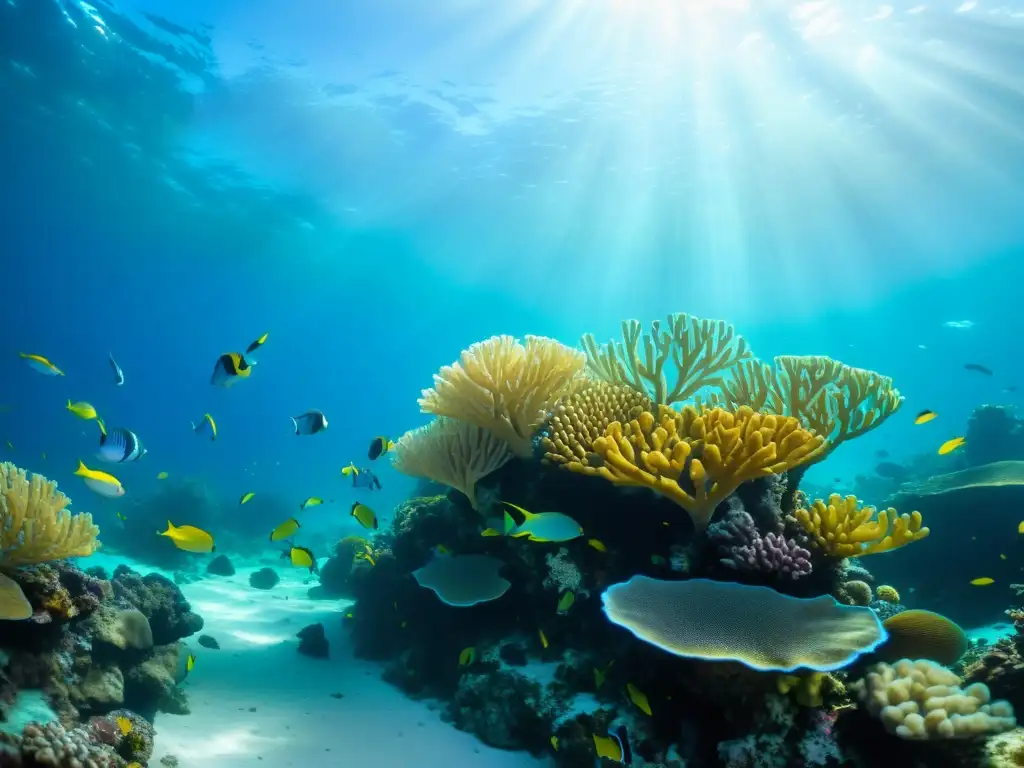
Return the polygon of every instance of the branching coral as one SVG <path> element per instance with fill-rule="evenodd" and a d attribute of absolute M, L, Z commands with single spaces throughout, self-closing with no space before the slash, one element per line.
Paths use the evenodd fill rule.
<path fill-rule="evenodd" d="M 622 324 L 622 341 L 612 341 L 605 345 L 598 344 L 592 334 L 583 335 L 581 343 L 586 352 L 588 369 L 598 379 L 630 387 L 651 397 L 656 403 L 664 405 L 687 401 L 707 386 L 721 386 L 726 372 L 739 361 L 753 356 L 744 339 L 735 332 L 732 326 L 722 321 L 700 319 L 683 313 L 668 316 L 667 327 L 663 330 L 660 321 L 652 322 L 650 334 L 644 334 L 638 320 L 625 320 Z M 666 367 L 671 371 L 671 379 L 666 373 Z"/>
<path fill-rule="evenodd" d="M 869 370 L 855 368 L 826 356 L 780 356 L 775 358 L 773 366 L 756 359 L 743 360 L 733 367 L 712 402 L 734 408 L 746 405 L 758 411 L 792 416 L 827 440 L 829 446 L 816 459 L 822 459 L 844 441 L 857 437 L 878 426 L 899 408 L 904 399 L 890 378 Z"/>
<path fill-rule="evenodd" d="M 988 687 L 979 682 L 961 689 L 962 680 L 957 675 L 932 661 L 903 659 L 893 664 L 877 664 L 856 687 L 860 700 L 871 714 L 880 719 L 889 731 L 902 738 L 911 740 L 972 738 L 1009 730 L 1016 726 L 1012 705 L 1004 701 L 992 701 Z"/>
<path fill-rule="evenodd" d="M 26 472 L 9 463 L 0 463 L 0 565 L 13 567 L 34 564 L 72 557 L 84 557 L 92 554 L 100 545 L 97 539 L 99 530 L 88 513 L 72 514 L 67 508 L 71 500 L 57 489 L 57 484 L 35 473 L 30 478 Z"/>
<path fill-rule="evenodd" d="M 479 508 L 475 488 L 477 481 L 506 464 L 513 456 L 508 443 L 496 437 L 486 429 L 469 422 L 441 417 L 425 426 L 408 432 L 397 441 L 394 451 L 393 464 L 397 470 L 407 475 L 422 477 L 453 487 L 465 494 L 474 510 Z"/>
<path fill-rule="evenodd" d="M 822 447 L 824 441 L 801 428 L 797 419 L 754 413 L 750 408 L 740 408 L 734 413 L 717 408 L 700 414 L 689 405 L 680 412 L 660 405 L 657 417 L 646 411 L 628 423 L 611 422 L 603 436 L 593 441 L 593 455 L 587 457 L 587 464 L 575 459 L 563 465 L 571 471 L 600 476 L 616 484 L 648 487 L 668 497 L 687 510 L 696 528 L 703 531 L 717 506 L 744 482 L 786 471 L 811 460 Z"/>
<path fill-rule="evenodd" d="M 875 508 L 868 506 L 860 507 L 855 496 L 842 497 L 833 493 L 826 502 L 820 499 L 815 500 L 809 508 L 799 508 L 794 513 L 794 519 L 810 536 L 812 543 L 827 555 L 834 557 L 852 557 L 887 552 L 924 538 L 929 534 L 929 529 L 922 526 L 922 518 L 919 512 L 899 514 L 891 508 L 876 513 Z"/>
<path fill-rule="evenodd" d="M 434 388 L 423 391 L 419 404 L 424 412 L 455 418 L 486 429 L 507 442 L 515 454 L 524 457 L 532 456 L 532 440 L 535 432 L 548 417 L 553 406 L 585 367 L 584 354 L 546 337 L 527 336 L 524 345 L 512 336 L 496 336 L 475 344 L 462 353 L 459 361 L 444 367 L 434 377 Z"/>

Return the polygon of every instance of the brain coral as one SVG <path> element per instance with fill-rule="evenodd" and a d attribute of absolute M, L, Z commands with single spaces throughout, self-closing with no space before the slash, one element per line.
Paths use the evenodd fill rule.
<path fill-rule="evenodd" d="M 602 596 L 604 611 L 609 620 L 630 630 L 637 637 L 675 655 L 713 660 L 735 660 L 757 670 L 792 671 L 802 667 L 820 671 L 838 670 L 885 641 L 886 633 L 874 612 L 867 608 L 844 606 L 827 596 L 803 599 L 783 595 L 769 588 L 701 579 L 682 581 L 663 581 L 636 575 L 629 581 L 611 586 Z"/>
<path fill-rule="evenodd" d="M 948 666 L 959 660 L 968 649 L 968 639 L 961 627 L 946 617 L 928 610 L 907 610 L 883 620 L 883 625 L 890 637 L 879 650 L 880 659 L 894 661 L 903 658 L 926 659 Z"/>

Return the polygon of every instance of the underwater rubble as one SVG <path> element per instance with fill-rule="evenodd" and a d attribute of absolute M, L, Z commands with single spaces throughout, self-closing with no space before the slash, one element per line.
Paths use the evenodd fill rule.
<path fill-rule="evenodd" d="M 624 321 L 622 338 L 603 346 L 587 334 L 580 350 L 543 337 L 498 336 L 474 345 L 438 372 L 419 404 L 434 420 L 397 440 L 392 463 L 400 471 L 450 490 L 408 499 L 396 509 L 389 530 L 341 540 L 321 573 L 320 595 L 355 598 L 343 620 L 358 656 L 384 663 L 384 678 L 411 696 L 442 701 L 446 720 L 493 746 L 549 756 L 557 766 L 630 765 L 746 768 L 781 766 L 1004 766 L 1024 764 L 1024 741 L 1012 709 L 1024 705 L 1024 670 L 1016 639 L 972 646 L 957 622 L 917 600 L 925 580 L 941 588 L 951 554 L 931 542 L 949 536 L 964 550 L 964 524 L 922 503 L 927 491 L 910 487 L 937 474 L 925 460 L 886 488 L 893 501 L 879 509 L 838 493 L 811 497 L 800 488 L 804 472 L 842 444 L 882 425 L 904 402 L 890 378 L 825 357 L 785 356 L 762 362 L 730 325 L 679 314 L 645 329 L 636 321 Z M 987 412 L 972 419 L 973 429 L 1016 429 Z M 882 572 L 917 590 L 907 606 Z M 1015 462 L 1017 457 L 989 452 L 969 460 Z M 919 572 L 902 564 L 916 549 Z"/>

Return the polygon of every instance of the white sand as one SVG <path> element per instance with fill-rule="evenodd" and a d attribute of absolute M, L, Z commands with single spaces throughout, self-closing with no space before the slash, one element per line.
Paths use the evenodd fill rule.
<path fill-rule="evenodd" d="M 151 766 L 158 766 L 163 755 L 174 754 L 183 768 L 357 768 L 451 768 L 457 766 L 488 768 L 533 768 L 549 764 L 525 754 L 495 750 L 445 723 L 427 702 L 414 702 L 380 679 L 380 666 L 354 659 L 341 627 L 341 615 L 349 604 L 345 601 L 311 601 L 306 595 L 309 585 L 303 571 L 276 567 L 283 580 L 270 591 L 254 590 L 247 582 L 255 567 L 247 567 L 230 577 L 211 577 L 182 587 L 183 593 L 205 620 L 203 632 L 217 639 L 220 651 L 199 647 L 196 635 L 186 640 L 198 659 L 186 683 L 192 713 L 187 716 L 157 715 L 156 744 Z M 298 654 L 296 632 L 313 622 L 323 622 L 330 645 L 330 660 L 312 659 Z M 87 564 L 108 567 L 125 560 L 95 556 Z M 130 562 L 126 563 L 143 573 L 156 570 Z M 329 695 L 336 692 L 345 695 L 339 700 Z"/>

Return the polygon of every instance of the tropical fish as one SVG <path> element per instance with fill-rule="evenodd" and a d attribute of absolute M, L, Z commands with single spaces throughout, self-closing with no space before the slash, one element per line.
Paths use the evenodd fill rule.
<path fill-rule="evenodd" d="M 546 649 L 549 647 L 549 643 L 548 639 L 546 635 L 542 629 L 538 629 L 538 636 L 543 648 Z"/>
<path fill-rule="evenodd" d="M 176 547 L 184 551 L 195 553 L 207 553 L 216 551 L 213 538 L 208 532 L 193 526 L 188 525 L 175 527 L 168 519 L 167 530 L 158 534 L 170 538 Z"/>
<path fill-rule="evenodd" d="M 442 544 L 437 544 L 433 549 L 434 554 L 438 556 L 450 556 L 451 552 L 446 546 Z"/>
<path fill-rule="evenodd" d="M 564 593 L 558 601 L 557 608 L 558 613 L 563 614 L 569 611 L 573 604 L 574 604 L 575 596 L 574 592 L 570 590 Z"/>
<path fill-rule="evenodd" d="M 69 398 L 65 408 L 75 415 L 85 420 L 97 419 L 97 412 L 94 406 L 89 403 L 84 401 L 80 401 L 73 403 Z"/>
<path fill-rule="evenodd" d="M 965 444 L 966 440 L 963 436 L 958 436 L 946 441 L 939 447 L 938 452 L 939 455 L 946 455 L 956 450 Z"/>
<path fill-rule="evenodd" d="M 566 515 L 556 512 L 531 513 L 524 509 L 509 502 L 503 502 L 506 506 L 510 507 L 524 516 L 524 522 L 518 525 L 507 510 L 504 516 L 504 535 L 514 537 L 527 537 L 529 541 L 542 542 L 563 542 L 577 538 L 583 534 L 583 530 L 579 523 Z"/>
<path fill-rule="evenodd" d="M 320 505 L 324 503 L 323 499 L 318 497 L 310 497 L 300 503 L 300 509 L 305 509 L 311 506 L 315 506 Z"/>
<path fill-rule="evenodd" d="M 973 363 L 964 364 L 964 368 L 967 370 L 977 372 L 984 375 L 989 376 L 994 376 L 993 371 L 985 366 L 979 364 Z"/>
<path fill-rule="evenodd" d="M 310 549 L 304 547 L 292 546 L 289 551 L 289 557 L 292 564 L 297 567 L 306 567 L 312 572 L 318 572 L 318 567 L 316 559 L 314 555 Z"/>
<path fill-rule="evenodd" d="M 164 480 L 168 478 L 169 474 L 165 471 L 161 471 L 156 476 L 158 480 Z"/>
<path fill-rule="evenodd" d="M 291 538 L 300 527 L 298 521 L 293 518 L 289 518 L 273 530 L 270 535 L 270 541 L 281 541 Z"/>
<path fill-rule="evenodd" d="M 247 378 L 251 375 L 252 367 L 243 356 L 237 353 L 224 353 L 217 360 L 210 379 L 212 385 L 228 388 L 232 386 L 240 380 Z"/>
<path fill-rule="evenodd" d="M 88 469 L 80 459 L 79 465 L 74 474 L 83 478 L 86 486 L 98 494 L 110 498 L 123 496 L 125 492 L 119 480 L 110 474 L 100 471 Z"/>
<path fill-rule="evenodd" d="M 463 649 L 459 655 L 458 662 L 460 667 L 468 666 L 474 663 L 476 659 L 476 652 L 473 646 Z"/>
<path fill-rule="evenodd" d="M 54 376 L 64 376 L 64 373 L 46 358 L 42 356 L 38 355 L 19 352 L 19 356 L 31 367 L 35 370 L 45 375 Z"/>
<path fill-rule="evenodd" d="M 126 515 L 125 517 L 124 513 L 119 510 L 116 513 L 116 517 L 123 522 L 127 520 Z"/>
<path fill-rule="evenodd" d="M 196 662 L 196 657 L 192 654 L 188 654 L 186 661 L 186 672 L 189 673 L 193 670 Z"/>
<path fill-rule="evenodd" d="M 257 495 L 253 492 L 246 492 L 240 497 L 239 501 L 239 505 L 243 505 L 250 501 Z"/>
<path fill-rule="evenodd" d="M 488 528 L 481 532 L 481 537 L 498 537 L 503 535 L 501 532 L 493 528 Z"/>
<path fill-rule="evenodd" d="M 592 735 L 598 760 L 605 758 L 627 765 L 632 765 L 632 750 L 626 726 L 621 726 L 608 736 Z"/>
<path fill-rule="evenodd" d="M 358 552 L 353 555 L 353 560 L 363 560 L 367 562 L 372 566 L 375 566 L 376 562 L 372 555 L 367 552 Z"/>
<path fill-rule="evenodd" d="M 595 538 L 591 538 L 587 542 L 589 546 L 596 550 L 600 552 L 607 552 L 607 549 L 603 542 Z"/>
<path fill-rule="evenodd" d="M 559 740 L 557 736 L 553 735 L 550 738 L 550 742 L 553 749 L 556 753 L 559 749 Z"/>
<path fill-rule="evenodd" d="M 192 430 L 197 434 L 209 434 L 211 441 L 216 440 L 217 434 L 217 428 L 216 423 L 210 414 L 206 413 L 198 425 L 194 421 L 191 425 Z"/>
<path fill-rule="evenodd" d="M 631 701 L 642 711 L 650 717 L 652 712 L 647 696 L 632 683 L 627 683 L 627 692 Z"/>
<path fill-rule="evenodd" d="M 381 483 L 375 474 L 370 469 L 361 469 L 352 474 L 352 488 L 365 488 L 371 491 L 381 489 Z"/>
<path fill-rule="evenodd" d="M 368 452 L 368 458 L 372 461 L 389 452 L 394 447 L 394 443 L 386 437 L 380 436 L 374 438 L 371 443 Z"/>
<path fill-rule="evenodd" d="M 970 584 L 974 586 L 985 586 L 993 584 L 995 580 L 989 577 L 980 577 L 970 581 Z"/>
<path fill-rule="evenodd" d="M 108 358 L 114 374 L 114 382 L 116 386 L 123 386 L 125 378 L 122 370 L 113 357 L 112 353 L 108 353 Z"/>
<path fill-rule="evenodd" d="M 341 474 L 344 476 L 358 476 L 361 470 L 356 467 L 351 461 L 350 464 L 346 466 L 341 469 Z"/>
<path fill-rule="evenodd" d="M 270 333 L 263 333 L 260 337 L 249 344 L 244 355 L 248 356 L 260 348 L 266 341 Z M 250 363 L 254 363 L 255 361 L 250 360 Z"/>
<path fill-rule="evenodd" d="M 366 529 L 378 529 L 378 522 L 377 517 L 374 511 L 368 507 L 356 501 L 352 506 L 350 514 Z"/>
<path fill-rule="evenodd" d="M 123 428 L 117 428 L 108 432 L 102 419 L 97 418 L 97 423 L 100 430 L 100 446 L 96 455 L 100 460 L 110 463 L 124 463 L 138 460 L 148 453 L 136 434 L 130 430 Z"/>
<path fill-rule="evenodd" d="M 999 556 L 1001 560 L 1007 560 L 1007 556 L 1004 554 L 1002 553 L 1001 552 Z"/>
<path fill-rule="evenodd" d="M 295 430 L 295 435 L 310 435 L 315 434 L 327 428 L 328 424 L 327 420 L 322 411 L 316 410 L 311 410 L 299 416 L 291 417 Z"/>
<path fill-rule="evenodd" d="M 1022 521 L 1018 526 L 1018 533 L 1020 534 L 1024 534 L 1024 521 Z"/>
<path fill-rule="evenodd" d="M 120 716 L 115 719 L 116 724 L 122 735 L 128 735 L 132 729 L 132 722 L 130 718 L 124 716 Z"/>
<path fill-rule="evenodd" d="M 928 409 L 922 411 L 914 418 L 914 425 L 921 425 L 927 423 L 936 418 L 938 414 Z"/>

